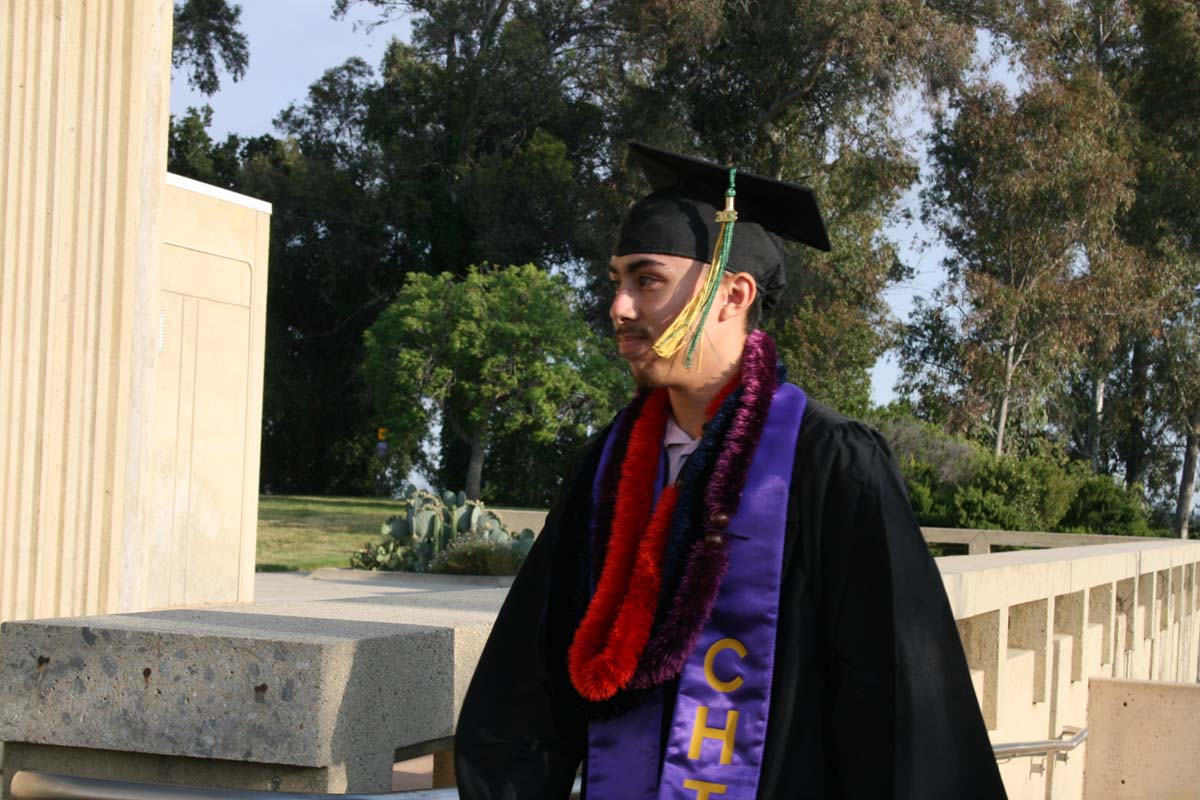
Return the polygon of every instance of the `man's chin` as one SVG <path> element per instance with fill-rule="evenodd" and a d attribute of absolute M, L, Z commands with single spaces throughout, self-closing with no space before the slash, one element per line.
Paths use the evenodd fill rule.
<path fill-rule="evenodd" d="M 652 363 L 647 363 L 636 360 L 626 360 L 635 384 L 641 388 L 659 388 L 666 385 L 663 370 L 655 368 L 659 365 Z"/>

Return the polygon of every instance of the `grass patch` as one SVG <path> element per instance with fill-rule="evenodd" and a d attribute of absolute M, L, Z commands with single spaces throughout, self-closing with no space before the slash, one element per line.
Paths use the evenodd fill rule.
<path fill-rule="evenodd" d="M 380 526 L 387 518 L 400 512 L 404 505 L 402 501 L 371 498 L 309 497 L 272 495 L 259 497 L 256 570 L 261 572 L 276 571 L 309 570 L 324 567 L 348 567 L 350 554 L 369 541 L 374 542 L 380 539 Z"/>

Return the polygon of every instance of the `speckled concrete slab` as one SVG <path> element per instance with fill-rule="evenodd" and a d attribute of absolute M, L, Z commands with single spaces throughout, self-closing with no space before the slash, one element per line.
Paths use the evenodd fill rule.
<path fill-rule="evenodd" d="M 367 751 L 391 752 L 396 748 L 451 735 L 457 710 L 505 590 L 420 592 L 302 603 L 283 603 L 6 623 L 0 641 L 0 740 L 217 759 L 315 766 L 349 762 Z"/>

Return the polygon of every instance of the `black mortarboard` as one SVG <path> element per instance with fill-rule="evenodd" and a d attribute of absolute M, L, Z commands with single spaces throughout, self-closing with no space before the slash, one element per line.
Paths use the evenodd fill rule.
<path fill-rule="evenodd" d="M 639 252 L 677 255 L 711 263 L 721 225 L 717 220 L 729 183 L 729 167 L 635 142 L 629 145 L 632 154 L 645 173 L 654 191 L 632 207 L 621 229 L 614 254 L 619 256 Z M 798 185 L 740 171 L 736 173 L 737 224 L 729 255 L 729 271 L 750 273 L 756 280 L 765 310 L 775 303 L 784 285 L 783 257 L 774 237 L 805 243 L 823 251 L 832 249 L 812 190 Z"/>

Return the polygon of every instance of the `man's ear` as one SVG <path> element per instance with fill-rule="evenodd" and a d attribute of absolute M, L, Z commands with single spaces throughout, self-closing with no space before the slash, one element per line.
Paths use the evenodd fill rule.
<path fill-rule="evenodd" d="M 748 312 L 754 301 L 757 294 L 757 287 L 753 278 L 747 273 L 734 273 L 727 276 L 726 298 L 720 310 L 718 320 L 723 321 L 737 317 L 744 317 Z"/>

